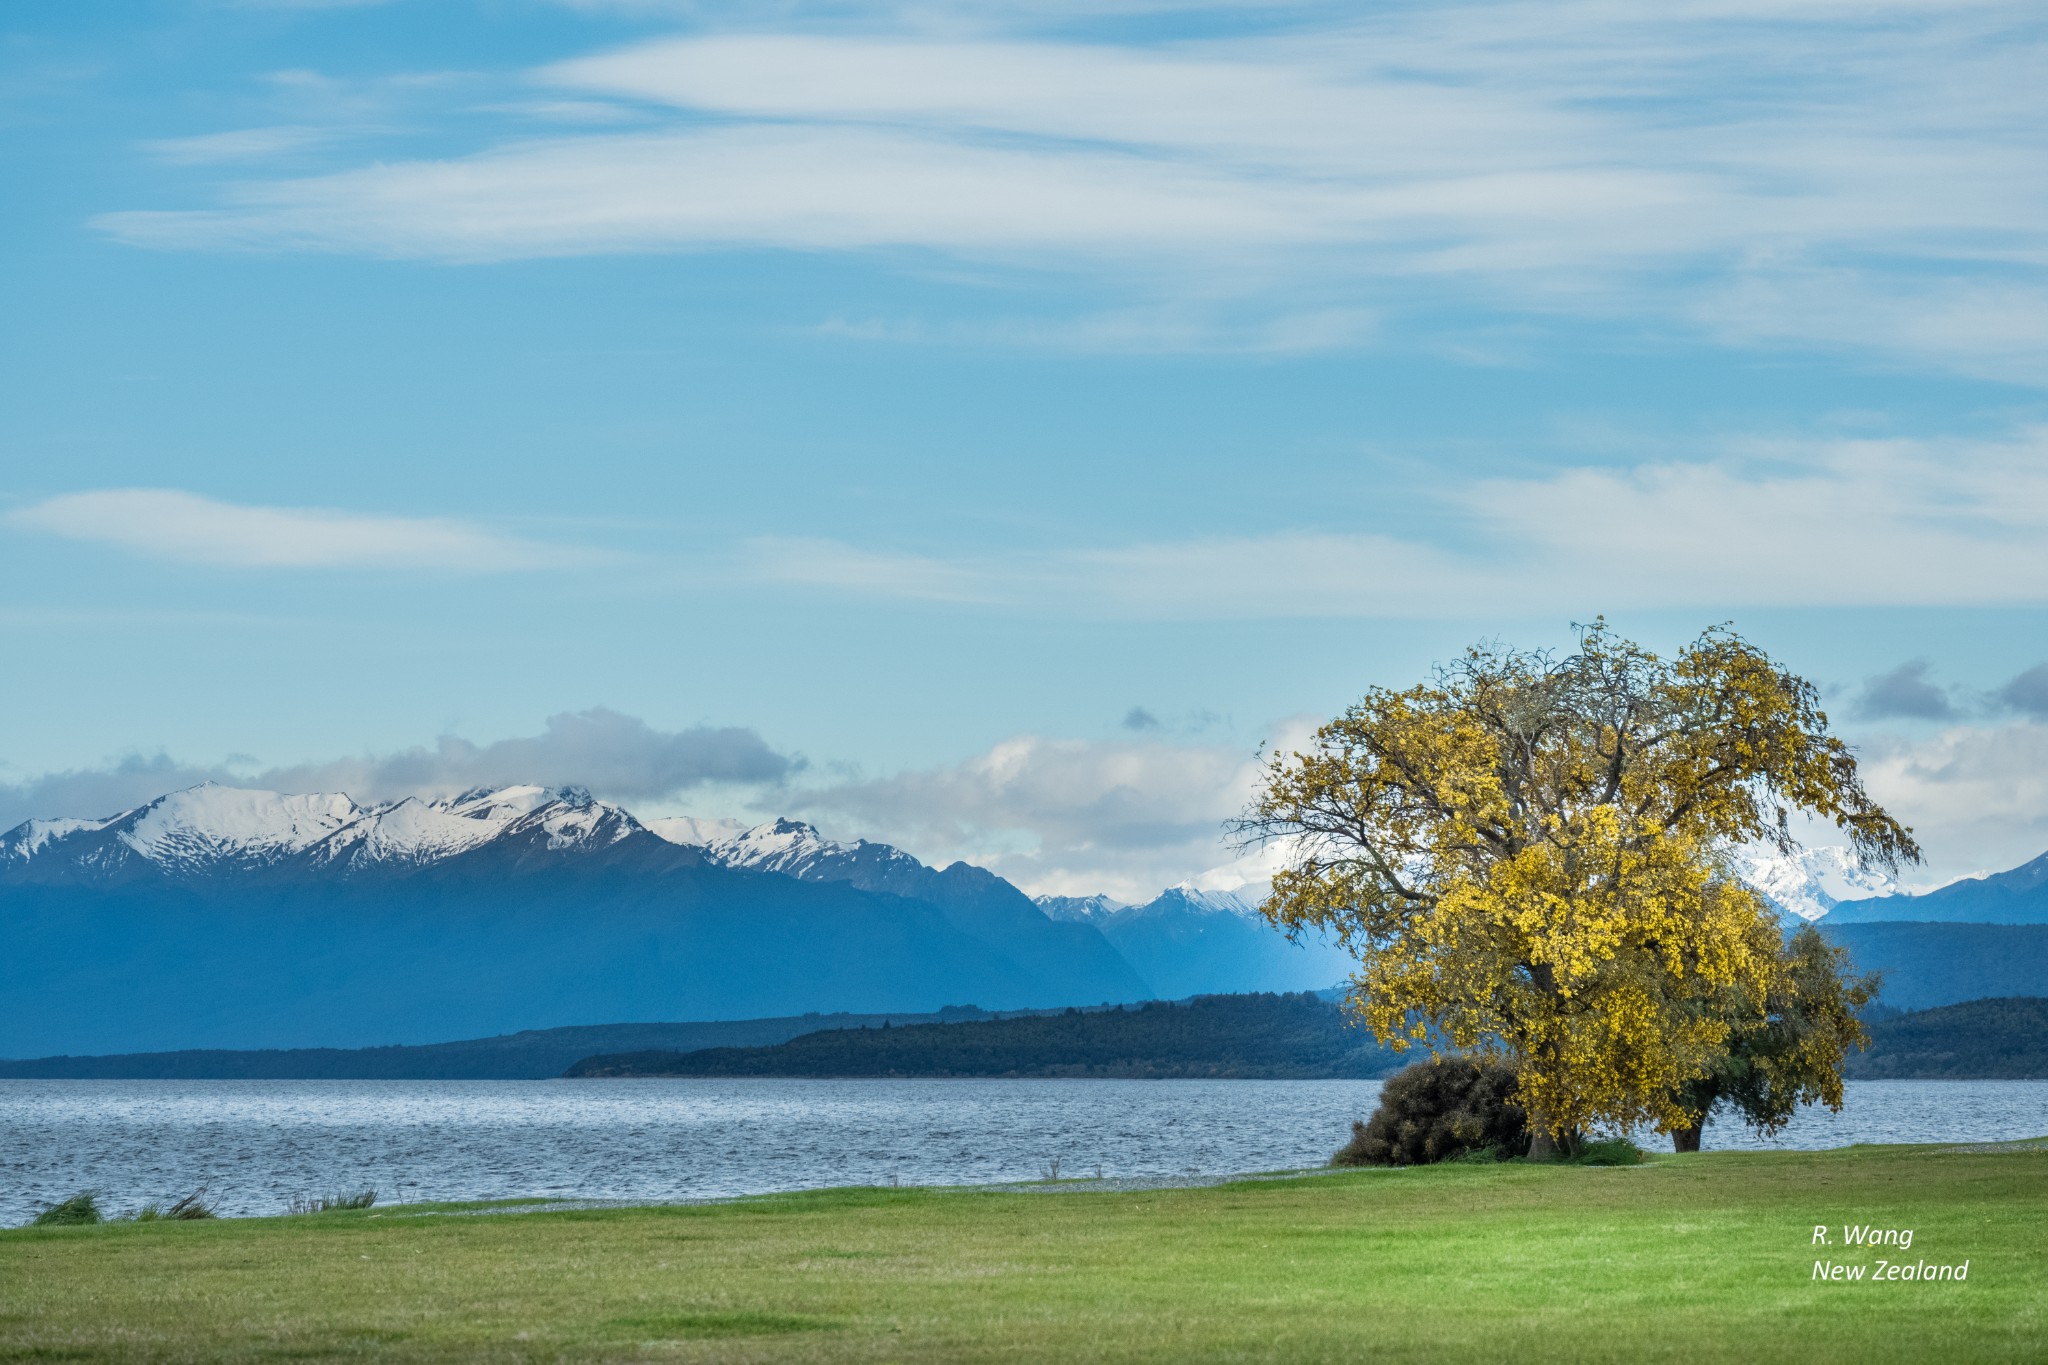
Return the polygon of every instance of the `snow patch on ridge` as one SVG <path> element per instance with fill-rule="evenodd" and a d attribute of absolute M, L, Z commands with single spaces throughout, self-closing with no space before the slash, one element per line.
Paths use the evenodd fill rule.
<path fill-rule="evenodd" d="M 320 851 L 323 857 L 355 863 L 391 861 L 413 863 L 430 862 L 484 844 L 502 833 L 513 817 L 498 820 L 453 814 L 446 803 L 431 803 L 411 797 L 379 810 L 333 834 Z"/>

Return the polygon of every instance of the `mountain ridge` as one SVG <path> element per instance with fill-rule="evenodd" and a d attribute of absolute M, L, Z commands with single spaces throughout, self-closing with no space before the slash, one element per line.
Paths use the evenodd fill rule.
<path fill-rule="evenodd" d="M 1830 909 L 1824 922 L 1835 925 L 1893 922 L 1938 922 L 1992 924 L 2048 924 L 2048 852 L 2007 871 L 1952 882 L 1928 892 L 1883 898 L 1843 901 Z"/>
<path fill-rule="evenodd" d="M 103 820 L 31 820 L 0 835 L 0 881 L 67 880 L 109 883 L 135 878 L 199 881 L 247 873 L 356 873 L 392 867 L 417 869 L 501 841 L 543 843 L 550 851 L 603 847 L 642 834 L 655 838 L 623 808 L 597 801 L 584 789 L 517 785 L 494 789 L 479 788 L 433 802 L 411 797 L 366 807 L 341 793 L 288 794 L 207 783 L 173 792 Z"/>
<path fill-rule="evenodd" d="M 673 843 L 583 790 L 515 787 L 365 807 L 339 796 L 296 797 L 210 786 L 174 793 L 104 820 L 24 824 L 0 837 L 0 1054 L 105 1053 L 197 1047 L 330 1046 L 500 1033 L 606 1017 L 745 1018 L 813 1011 L 924 1012 L 971 999 L 995 1008 L 1050 1007 L 1149 997 L 1153 990 L 1093 928 L 1052 922 L 1013 887 L 965 864 L 941 873 L 877 845 L 855 870 L 814 868 L 804 877 L 722 863 L 703 846 Z"/>
<path fill-rule="evenodd" d="M 519 785 L 365 805 L 338 794 L 289 795 L 202 784 L 101 819 L 31 819 L 0 835 L 0 1056 L 370 1044 L 411 1037 L 470 1037 L 618 1017 L 723 1019 L 829 1012 L 927 1012 L 968 1000 L 999 1011 L 1249 992 L 1322 990 L 1349 977 L 1357 964 L 1328 941 L 1289 942 L 1257 913 L 1258 885 L 1216 891 L 1188 881 L 1135 906 L 1105 896 L 1032 898 L 991 871 L 961 861 L 935 868 L 886 843 L 830 841 L 805 822 L 783 818 L 748 828 L 672 816 L 653 826 L 581 789 Z M 1974 923 L 1912 926 L 1858 922 L 1864 902 L 1841 902 L 1821 922 L 1866 967 L 1887 971 L 1886 1001 L 1909 1008 L 1986 995 L 2043 992 L 2043 948 L 2026 922 L 2001 935 Z M 1931 901 L 1988 887 L 2011 900 L 2048 894 L 2048 857 L 2011 872 L 1932 894 L 1885 898 L 1882 918 L 1905 920 Z"/>

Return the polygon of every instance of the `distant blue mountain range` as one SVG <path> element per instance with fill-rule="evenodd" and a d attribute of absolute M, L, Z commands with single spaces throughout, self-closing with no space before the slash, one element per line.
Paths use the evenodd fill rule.
<path fill-rule="evenodd" d="M 0 836 L 0 1058 L 220 1048 L 354 1047 L 453 1040 L 611 1021 L 736 1020 L 832 1011 L 902 1015 L 963 1006 L 1015 1010 L 1244 992 L 1324 990 L 1347 976 L 1351 961 L 1324 942 L 1291 943 L 1255 914 L 1250 894 L 1177 887 L 1134 907 L 1100 897 L 1032 899 L 1004 879 L 963 862 L 937 869 L 885 844 L 828 842 L 799 821 L 723 830 L 684 820 L 644 822 L 579 790 L 515 787 L 366 807 L 338 795 L 294 796 L 205 785 L 108 818 L 30 821 Z M 1990 996 L 2048 994 L 2048 857 L 2012 872 L 1928 894 L 1836 903 L 1820 924 L 1866 968 L 1886 971 L 1885 1002 L 1910 1009 Z"/>
<path fill-rule="evenodd" d="M 1093 925 L 1153 987 L 1158 998 L 1179 999 L 1200 994 L 1317 990 L 1346 979 L 1358 964 L 1348 954 L 1316 937 L 1292 944 L 1255 913 L 1256 901 L 1239 892 L 1210 892 L 1182 886 L 1170 888 L 1145 904 L 1126 907 L 1104 897 L 1039 899 L 1047 914 Z"/>
<path fill-rule="evenodd" d="M 819 1011 L 918 1012 L 963 1005 L 1008 1009 L 1136 1001 L 1185 992 L 1179 982 L 1216 975 L 1152 954 L 1169 984 L 1152 981 L 1091 921 L 1051 915 L 1004 879 L 962 862 L 936 870 L 887 845 L 829 843 L 808 826 L 783 820 L 702 843 L 678 843 L 582 791 L 518 787 L 365 808 L 342 796 L 290 796 L 202 785 L 107 819 L 31 821 L 0 837 L 0 1057 L 205 1048 L 354 1046 L 427 1042 L 612 1020 L 738 1019 Z M 1267 949 L 1214 989 L 1329 987 L 1342 972 L 1235 909 L 1187 905 L 1188 941 L 1202 945 L 1223 931 Z"/>

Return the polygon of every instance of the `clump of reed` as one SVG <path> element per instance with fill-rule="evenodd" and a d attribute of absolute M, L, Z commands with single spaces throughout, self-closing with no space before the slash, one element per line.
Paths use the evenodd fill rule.
<path fill-rule="evenodd" d="M 374 1205 L 378 1196 L 375 1188 L 366 1188 L 359 1191 L 295 1197 L 289 1201 L 287 1212 L 294 1215 L 322 1213 L 332 1211 L 365 1209 Z"/>
<path fill-rule="evenodd" d="M 204 1202 L 205 1187 L 166 1205 L 154 1202 L 144 1205 L 131 1216 L 132 1220 L 139 1222 L 200 1220 L 220 1217 L 214 1207 Z"/>
<path fill-rule="evenodd" d="M 44 1209 L 32 1218 L 30 1226 L 64 1226 L 97 1224 L 107 1220 L 100 1205 L 98 1192 L 89 1190 L 77 1193 Z"/>
<path fill-rule="evenodd" d="M 167 1204 L 153 1200 L 130 1213 L 111 1215 L 103 1205 L 99 1191 L 82 1191 L 46 1208 L 32 1218 L 30 1226 L 74 1226 L 112 1223 L 203 1220 L 220 1217 L 216 1209 L 205 1201 L 206 1189 L 202 1188 Z"/>

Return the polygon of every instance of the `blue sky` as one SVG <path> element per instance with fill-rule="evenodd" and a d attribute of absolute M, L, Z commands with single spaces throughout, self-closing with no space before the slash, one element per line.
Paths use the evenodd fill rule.
<path fill-rule="evenodd" d="M 1821 683 L 1880 792 L 1926 836 L 1929 881 L 2014 864 L 2047 846 L 2048 533 L 2048 124 L 2037 84 L 2048 26 L 2024 4 L 1793 3 L 1081 6 L 171 0 L 10 8 L 0 19 L 0 364 L 0 568 L 5 574 L 0 816 L 100 814 L 189 778 L 337 785 L 370 797 L 507 773 L 589 784 L 649 813 L 800 814 L 939 858 L 974 856 L 1038 889 L 1141 892 L 1224 863 L 1215 824 L 1243 799 L 1251 752 L 1482 637 L 1555 645 L 1596 612 L 1663 648 L 1725 618 Z"/>

